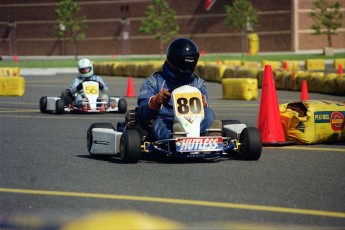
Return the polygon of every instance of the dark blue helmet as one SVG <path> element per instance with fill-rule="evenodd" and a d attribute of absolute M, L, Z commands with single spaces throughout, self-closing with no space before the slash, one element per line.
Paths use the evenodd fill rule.
<path fill-rule="evenodd" d="M 167 60 L 169 64 L 177 70 L 182 73 L 192 73 L 194 70 L 197 64 L 199 57 L 198 47 L 196 45 L 192 40 L 185 38 L 178 38 L 171 42 L 167 50 Z"/>

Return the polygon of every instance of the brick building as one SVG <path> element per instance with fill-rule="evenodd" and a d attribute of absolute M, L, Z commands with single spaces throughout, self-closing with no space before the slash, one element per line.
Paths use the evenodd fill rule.
<path fill-rule="evenodd" d="M 86 39 L 79 41 L 79 55 L 143 54 L 159 54 L 159 42 L 150 35 L 140 33 L 139 29 L 145 14 L 147 6 L 151 4 L 151 0 L 76 0 L 80 6 L 80 15 L 86 16 Z M 58 22 L 55 10 L 59 4 L 59 0 L 0 0 L 0 32 L 1 36 L 0 49 L 0 55 L 73 55 L 71 42 L 64 39 L 57 39 L 55 28 Z M 264 52 L 285 51 L 297 51 L 323 49 L 327 43 L 327 38 L 323 35 L 314 36 L 310 28 L 312 21 L 309 15 L 313 0 L 251 0 L 252 4 L 260 11 L 257 32 L 259 37 L 260 51 Z M 170 0 L 169 4 L 176 12 L 180 29 L 179 36 L 192 38 L 198 44 L 199 48 L 207 53 L 218 53 L 241 52 L 241 39 L 240 34 L 225 26 L 224 21 L 226 17 L 224 6 L 228 4 L 232 4 L 233 0 L 217 0 L 209 11 L 204 8 L 205 0 L 195 0 L 191 1 L 179 0 Z M 337 49 L 345 49 L 345 0 L 338 0 L 342 6 L 341 11 L 343 15 L 343 27 L 338 30 L 337 35 L 333 36 L 333 46 Z"/>

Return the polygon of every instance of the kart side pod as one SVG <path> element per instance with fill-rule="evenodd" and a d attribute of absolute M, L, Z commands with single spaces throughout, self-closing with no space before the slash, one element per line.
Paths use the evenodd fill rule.
<path fill-rule="evenodd" d="M 246 128 L 246 124 L 225 124 L 227 125 L 223 125 L 224 136 L 229 137 L 232 139 L 234 139 L 239 140 L 240 138 L 241 133 L 244 128 Z"/>
<path fill-rule="evenodd" d="M 119 132 L 112 129 L 98 128 L 93 128 L 91 132 L 92 132 L 92 137 L 90 141 L 90 145 L 91 145 L 89 150 L 90 154 L 103 154 L 101 155 L 107 154 L 111 155 L 116 154 L 120 152 L 120 141 L 122 133 L 123 132 Z"/>

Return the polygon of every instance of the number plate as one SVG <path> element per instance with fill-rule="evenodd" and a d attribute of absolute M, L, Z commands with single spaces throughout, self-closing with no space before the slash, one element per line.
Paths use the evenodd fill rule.
<path fill-rule="evenodd" d="M 174 108 L 175 106 L 177 116 L 187 116 L 198 115 L 202 115 L 204 112 L 202 105 L 202 100 L 201 93 L 199 92 L 192 92 L 188 93 L 185 92 L 181 93 L 175 93 L 174 96 Z"/>
<path fill-rule="evenodd" d="M 184 152 L 203 151 L 219 151 L 223 150 L 223 146 L 222 137 L 199 137 L 197 138 L 178 138 L 176 141 L 176 151 L 179 152 Z"/>
<path fill-rule="evenodd" d="M 85 81 L 83 86 L 84 88 L 84 93 L 86 94 L 93 95 L 97 95 L 99 94 L 98 90 L 99 90 L 98 84 L 90 83 L 86 82 Z"/>

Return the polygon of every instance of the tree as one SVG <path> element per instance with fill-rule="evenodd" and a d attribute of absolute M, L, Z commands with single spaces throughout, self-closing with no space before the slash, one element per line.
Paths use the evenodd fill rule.
<path fill-rule="evenodd" d="M 73 47 L 73 53 L 76 60 L 78 56 L 78 40 L 85 38 L 85 32 L 84 34 L 85 25 L 84 21 L 85 17 L 78 17 L 77 14 L 79 12 L 80 8 L 78 4 L 72 0 L 61 0 L 58 6 L 55 10 L 59 20 L 59 24 L 55 28 L 57 32 L 58 37 L 62 39 L 62 37 L 71 39 Z"/>
<path fill-rule="evenodd" d="M 259 11 L 253 6 L 249 0 L 235 0 L 232 6 L 228 5 L 225 6 L 225 11 L 227 15 L 226 19 L 225 20 L 225 25 L 236 30 L 241 32 L 242 42 L 242 56 L 247 50 L 247 41 L 246 37 L 248 30 L 253 30 L 257 24 L 258 22 L 258 13 Z"/>
<path fill-rule="evenodd" d="M 146 12 L 146 18 L 142 21 L 142 25 L 139 29 L 140 32 L 148 34 L 152 34 L 155 38 L 159 40 L 160 44 L 160 54 L 162 57 L 163 51 L 163 44 L 170 40 L 174 36 L 179 32 L 179 27 L 177 23 L 175 11 L 171 8 L 166 0 L 152 0 L 152 4 L 147 7 Z"/>
<path fill-rule="evenodd" d="M 327 0 L 317 0 L 313 2 L 312 11 L 310 15 L 314 21 L 314 23 L 311 27 L 314 31 L 315 36 L 316 35 L 325 34 L 327 35 L 328 45 L 329 47 L 333 47 L 332 39 L 332 35 L 336 34 L 336 30 L 342 26 L 341 19 L 342 19 L 342 15 L 340 11 L 339 12 L 340 7 L 340 3 L 339 2 L 331 3 L 327 2 Z"/>

